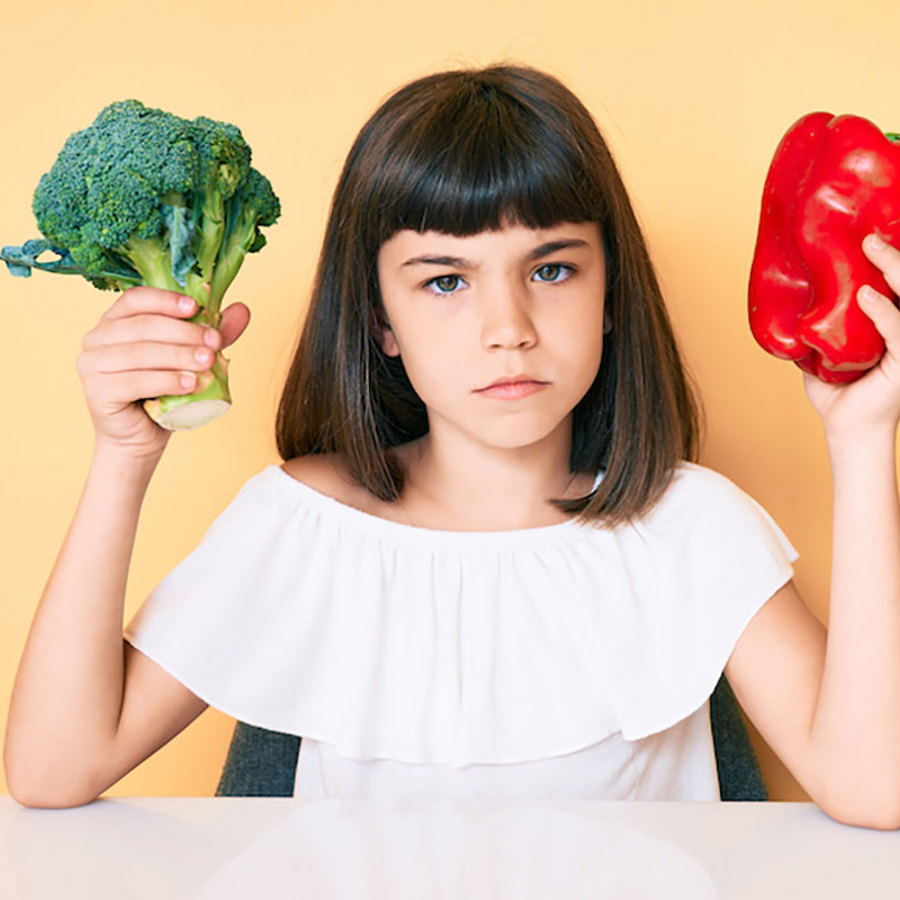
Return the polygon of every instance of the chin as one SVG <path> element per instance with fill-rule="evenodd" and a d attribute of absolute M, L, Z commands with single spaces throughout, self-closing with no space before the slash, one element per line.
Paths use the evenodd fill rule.
<path fill-rule="evenodd" d="M 549 426 L 530 423 L 509 421 L 505 423 L 493 423 L 472 436 L 482 442 L 498 449 L 524 449 L 551 440 L 560 427 L 560 423 Z"/>

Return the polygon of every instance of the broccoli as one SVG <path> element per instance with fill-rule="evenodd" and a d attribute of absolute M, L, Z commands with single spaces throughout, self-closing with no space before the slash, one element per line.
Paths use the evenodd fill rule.
<path fill-rule="evenodd" d="M 199 311 L 191 320 L 218 328 L 222 298 L 238 272 L 247 253 L 258 252 L 267 242 L 259 227 L 275 224 L 281 205 L 268 180 L 250 165 L 251 151 L 237 126 L 203 117 L 187 120 L 132 99 L 111 103 L 98 114 L 91 126 L 68 137 L 51 170 L 41 177 L 31 205 L 43 238 L 1 248 L 0 257 L 13 275 L 29 277 L 33 269 L 55 273 L 81 275 L 99 290 L 122 290 L 142 284 L 187 294 L 197 300 Z M 173 431 L 197 427 L 226 412 L 231 402 L 227 380 L 227 361 L 219 352 L 211 370 L 201 374 L 194 394 L 145 399 L 144 408 L 158 424 Z M 48 251 L 58 258 L 42 261 L 38 258 Z"/>

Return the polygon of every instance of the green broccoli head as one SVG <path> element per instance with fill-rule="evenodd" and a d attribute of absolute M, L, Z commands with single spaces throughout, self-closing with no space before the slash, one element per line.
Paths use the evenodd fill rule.
<path fill-rule="evenodd" d="M 96 288 L 122 290 L 130 286 L 144 284 L 192 295 L 200 308 L 192 320 L 218 327 L 221 300 L 248 253 L 260 250 L 266 241 L 259 228 L 275 223 L 281 208 L 268 180 L 251 166 L 251 151 L 237 126 L 200 116 L 190 121 L 133 100 L 121 100 L 104 108 L 89 127 L 70 135 L 49 172 L 41 177 L 33 198 L 33 211 L 44 238 L 0 249 L 0 257 L 13 275 L 29 277 L 33 270 L 85 276 Z M 230 405 L 226 358 L 219 354 L 192 394 L 147 399 L 143 407 L 160 426 L 175 430 L 193 428 L 222 414 Z M 45 259 L 48 251 L 58 258 Z"/>
<path fill-rule="evenodd" d="M 251 167 L 251 150 L 236 126 L 204 117 L 188 120 L 132 99 L 111 103 L 98 114 L 90 126 L 69 136 L 50 171 L 42 176 L 34 194 L 33 209 L 39 229 L 53 250 L 68 261 L 66 266 L 29 265 L 22 248 L 5 247 L 0 255 L 14 274 L 30 274 L 32 268 L 81 274 L 99 289 L 121 289 L 139 283 L 188 293 L 215 313 L 245 254 L 256 251 L 265 243 L 258 226 L 274 224 L 281 209 L 267 179 Z M 255 237 L 249 244 L 234 237 L 250 230 Z"/>
<path fill-rule="evenodd" d="M 140 255 L 129 252 L 130 240 L 163 239 L 166 229 L 163 213 L 165 197 L 178 203 L 193 190 L 198 168 L 198 152 L 188 122 L 164 111 L 145 108 L 139 101 L 127 100 L 111 104 L 99 113 L 91 126 L 69 137 L 50 171 L 41 178 L 34 195 L 33 209 L 40 231 L 55 245 L 66 248 L 74 261 L 90 274 L 100 276 L 107 266 L 124 263 L 147 283 L 156 273 L 146 267 Z"/>

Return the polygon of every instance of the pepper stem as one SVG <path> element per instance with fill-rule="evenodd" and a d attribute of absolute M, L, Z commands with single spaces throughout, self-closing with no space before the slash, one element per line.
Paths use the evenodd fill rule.
<path fill-rule="evenodd" d="M 894 143 L 900 143 L 900 133 L 891 133 L 889 132 L 884 134 L 890 142 Z"/>

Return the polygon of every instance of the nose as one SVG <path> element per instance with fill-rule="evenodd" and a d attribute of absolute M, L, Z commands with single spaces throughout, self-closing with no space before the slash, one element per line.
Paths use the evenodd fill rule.
<path fill-rule="evenodd" d="M 489 286 L 482 307 L 482 337 L 484 346 L 488 348 L 494 347 L 515 348 L 531 346 L 536 342 L 537 334 L 530 308 L 531 299 L 526 288 L 517 283 L 499 280 L 496 284 Z"/>

